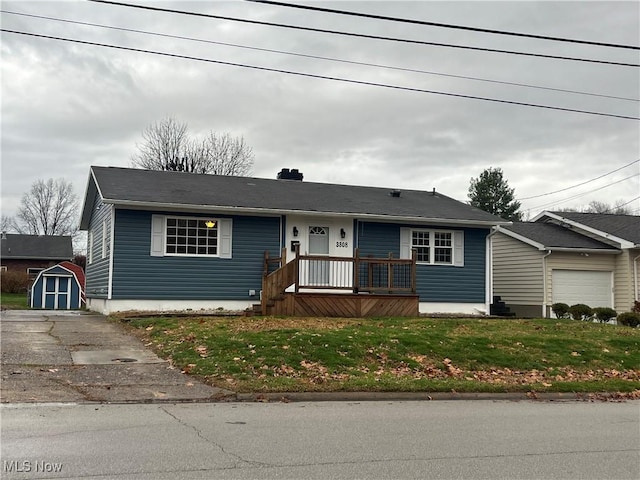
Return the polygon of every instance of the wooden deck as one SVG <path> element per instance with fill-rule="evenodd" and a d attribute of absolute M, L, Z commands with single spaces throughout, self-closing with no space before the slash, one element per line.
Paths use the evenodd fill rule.
<path fill-rule="evenodd" d="M 262 295 L 261 305 L 254 305 L 254 312 L 265 315 L 321 317 L 366 317 L 389 316 L 417 316 L 419 312 L 419 300 L 415 287 L 415 255 L 410 259 L 378 258 L 360 257 L 357 249 L 354 257 L 340 257 L 297 255 L 288 264 L 286 260 L 286 251 L 283 249 L 281 257 L 274 258 L 265 253 Z"/>
<path fill-rule="evenodd" d="M 411 317 L 419 315 L 418 295 L 401 295 L 314 293 L 284 293 L 282 297 L 266 305 L 266 311 L 262 314 L 271 315 L 317 317 L 366 317 L 401 316 Z"/>

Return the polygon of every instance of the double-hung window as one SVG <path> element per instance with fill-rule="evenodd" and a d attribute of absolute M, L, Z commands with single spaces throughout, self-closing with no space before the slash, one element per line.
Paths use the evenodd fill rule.
<path fill-rule="evenodd" d="M 401 228 L 401 258 L 410 258 L 412 249 L 416 252 L 416 262 L 422 264 L 463 266 L 464 262 L 464 235 L 462 231 L 456 231 L 424 229 Z"/>

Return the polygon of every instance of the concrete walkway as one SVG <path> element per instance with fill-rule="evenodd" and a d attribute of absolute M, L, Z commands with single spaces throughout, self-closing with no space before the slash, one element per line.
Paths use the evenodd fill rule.
<path fill-rule="evenodd" d="M 236 399 L 234 392 L 219 389 L 205 385 L 173 368 L 169 363 L 159 358 L 138 340 L 125 332 L 121 326 L 111 322 L 104 316 L 79 312 L 38 310 L 28 311 L 3 310 L 0 317 L 1 337 L 1 370 L 0 401 L 4 403 L 37 402 L 83 402 L 126 403 L 204 401 Z"/>

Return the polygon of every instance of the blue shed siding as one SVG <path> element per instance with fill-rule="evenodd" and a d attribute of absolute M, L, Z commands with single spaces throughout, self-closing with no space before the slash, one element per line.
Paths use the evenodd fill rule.
<path fill-rule="evenodd" d="M 86 273 L 86 296 L 89 298 L 107 298 L 108 294 L 109 272 L 109 256 L 102 258 L 103 226 L 103 221 L 107 220 L 108 229 L 110 228 L 112 211 L 112 207 L 103 203 L 97 194 L 92 205 L 93 214 L 90 219 L 87 238 L 88 242 L 93 233 L 93 245 L 87 247 L 92 249 L 92 261 L 90 264 L 87 256 Z M 110 236 L 110 231 L 106 233 Z"/>
<path fill-rule="evenodd" d="M 378 257 L 387 257 L 390 251 L 397 259 L 400 255 L 400 227 L 406 227 L 454 230 L 464 230 L 464 266 L 460 267 L 436 265 L 418 265 L 416 275 L 417 291 L 421 302 L 454 302 L 458 303 L 485 302 L 486 264 L 486 237 L 489 233 L 490 229 L 472 228 L 460 229 L 439 226 L 407 225 L 365 222 L 358 222 L 357 235 L 361 256 L 372 255 Z"/>
<path fill-rule="evenodd" d="M 260 217 L 234 216 L 232 231 L 232 258 L 190 257 L 159 257 L 150 255 L 151 229 L 152 215 L 164 213 L 116 209 L 115 220 L 113 254 L 114 253 L 112 299 L 131 299 L 136 298 L 155 299 L 210 300 L 247 300 L 249 288 L 260 292 L 262 278 L 264 251 L 269 250 L 271 255 L 278 255 L 280 247 L 280 217 Z M 169 215 L 202 216 L 197 214 L 173 212 Z"/>

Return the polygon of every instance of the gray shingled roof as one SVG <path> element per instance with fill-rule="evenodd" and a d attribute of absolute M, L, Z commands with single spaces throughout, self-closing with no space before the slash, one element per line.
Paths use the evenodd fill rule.
<path fill-rule="evenodd" d="M 73 255 L 72 236 L 47 236 L 12 234 L 3 234 L 0 244 L 0 257 L 8 259 L 30 259 L 53 260 L 59 261 L 72 259 Z"/>
<path fill-rule="evenodd" d="M 402 190 L 398 198 L 390 195 L 392 188 L 384 188 L 318 183 L 303 181 L 224 176 L 93 166 L 92 170 L 99 192 L 106 203 L 152 207 L 171 206 L 177 207 L 204 206 L 253 210 L 262 209 L 267 212 L 296 213 L 315 212 L 381 216 L 393 219 L 450 220 L 454 222 L 483 225 L 493 225 L 507 222 L 497 217 L 437 192 Z M 81 227 L 86 228 L 88 219 L 89 198 L 85 202 Z"/>
<path fill-rule="evenodd" d="M 550 212 L 576 222 L 625 240 L 632 242 L 637 245 L 640 245 L 640 216 L 590 213 L 566 212 Z"/>
<path fill-rule="evenodd" d="M 515 222 L 511 225 L 500 227 L 504 230 L 508 230 L 543 246 L 547 249 L 560 248 L 590 249 L 595 250 L 616 250 L 612 246 L 577 233 L 567 228 L 554 224 L 549 223 L 527 222 Z"/>

